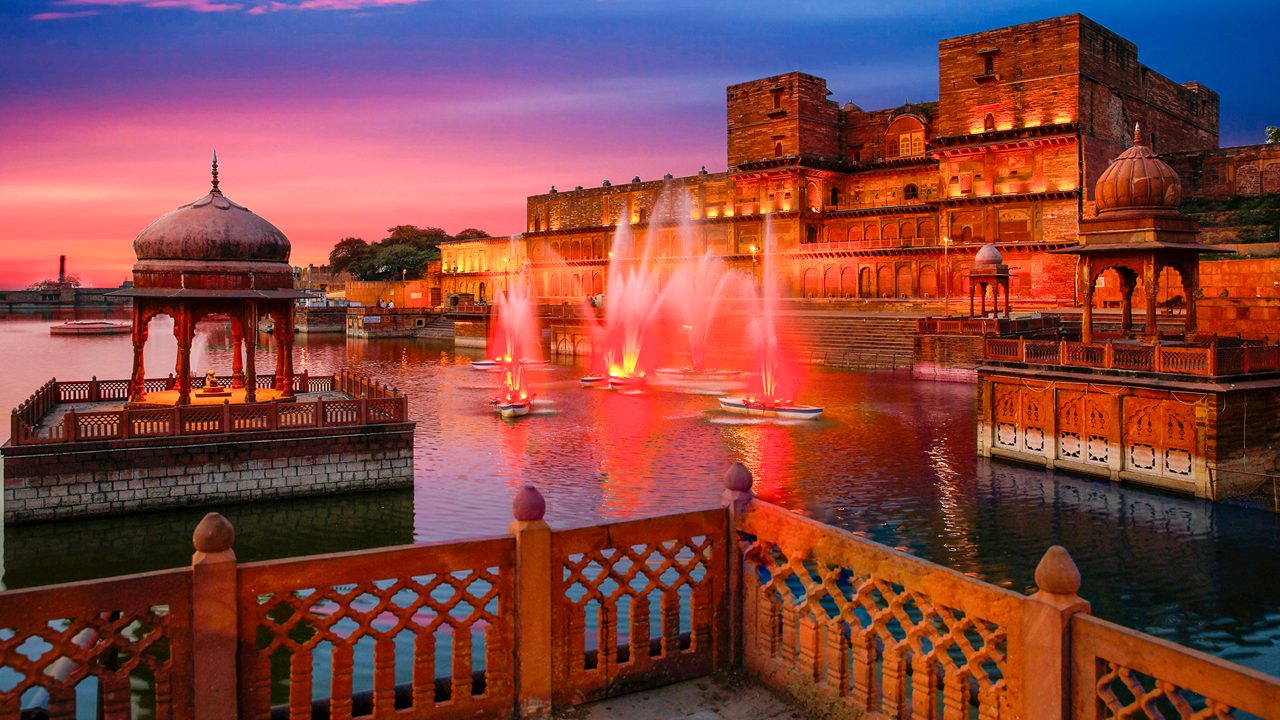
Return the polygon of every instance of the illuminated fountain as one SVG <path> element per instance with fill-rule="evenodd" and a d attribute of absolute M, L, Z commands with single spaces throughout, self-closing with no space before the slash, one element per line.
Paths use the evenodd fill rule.
<path fill-rule="evenodd" d="M 536 301 L 525 277 L 522 273 L 515 276 L 507 289 L 498 291 L 495 297 L 494 313 L 490 323 L 489 351 L 495 358 L 491 361 L 502 374 L 500 393 L 492 402 L 497 412 L 504 417 L 519 417 L 529 413 L 535 398 L 528 383 L 526 366 L 542 364 L 539 329 L 536 311 Z"/>
<path fill-rule="evenodd" d="M 798 371 L 793 361 L 788 358 L 780 346 L 778 322 L 779 297 L 776 274 L 771 267 L 773 241 L 770 223 L 765 223 L 765 250 L 760 293 L 753 303 L 756 314 L 747 328 L 757 374 L 751 375 L 748 392 L 745 396 L 721 397 L 719 401 L 721 408 L 730 412 L 758 416 L 791 419 L 816 419 L 823 413 L 823 407 L 798 404 L 793 401 L 797 390 Z"/>
<path fill-rule="evenodd" d="M 653 366 L 656 347 L 655 321 L 659 306 L 657 277 L 646 256 L 638 259 L 633 258 L 633 244 L 630 224 L 622 222 L 615 233 L 608 274 L 606 303 L 603 322 L 594 320 L 595 314 L 588 311 L 587 316 L 593 319 L 593 349 L 592 375 L 580 379 L 584 387 L 605 386 L 616 389 L 636 387 L 643 384 L 646 374 Z"/>
<path fill-rule="evenodd" d="M 730 271 L 709 249 L 694 262 L 686 263 L 675 272 L 663 293 L 663 307 L 673 310 L 683 321 L 681 329 L 687 332 L 690 364 L 679 368 L 660 368 L 655 371 L 658 376 L 667 380 L 699 382 L 709 380 L 723 380 L 741 375 L 742 371 L 715 367 L 710 364 L 708 339 L 716 318 L 721 299 L 742 293 L 745 278 L 740 274 Z"/>

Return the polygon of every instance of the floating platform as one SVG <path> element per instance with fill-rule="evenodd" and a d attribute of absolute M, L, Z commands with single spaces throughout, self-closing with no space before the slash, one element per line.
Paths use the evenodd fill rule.
<path fill-rule="evenodd" d="M 114 335 L 131 333 L 131 324 L 103 321 L 68 321 L 63 324 L 51 326 L 49 330 L 51 335 L 79 336 L 84 335 Z"/>
<path fill-rule="evenodd" d="M 784 402 L 774 403 L 766 403 L 741 397 L 721 397 L 719 401 L 721 408 L 729 412 L 762 417 L 776 417 L 790 419 L 808 420 L 820 417 L 825 408 Z"/>
<path fill-rule="evenodd" d="M 492 371 L 496 371 L 501 369 L 504 363 L 500 360 L 492 359 L 484 359 L 471 361 L 471 367 L 476 370 Z M 520 365 L 527 368 L 534 367 L 543 367 L 549 364 L 548 360 L 528 359 L 519 361 Z"/>
<path fill-rule="evenodd" d="M 493 402 L 495 410 L 504 418 L 512 418 L 525 416 L 530 412 L 534 398 L 530 397 L 525 399 L 515 400 L 495 399 Z"/>

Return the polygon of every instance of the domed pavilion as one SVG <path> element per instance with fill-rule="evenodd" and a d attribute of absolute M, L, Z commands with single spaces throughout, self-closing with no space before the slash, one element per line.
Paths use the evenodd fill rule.
<path fill-rule="evenodd" d="M 1000 313 L 1000 290 L 1003 289 L 1005 298 L 1004 317 L 1010 317 L 1010 273 L 1009 266 L 1003 262 L 1003 257 L 994 244 L 988 243 L 979 250 L 975 256 L 974 263 L 968 275 L 970 280 L 970 317 L 985 317 L 987 313 L 986 306 L 986 299 L 988 287 L 992 289 L 994 315 L 998 317 Z M 981 306 L 980 313 L 975 311 L 975 292 L 981 297 Z"/>
<path fill-rule="evenodd" d="M 1132 333 L 1132 300 L 1140 278 L 1145 295 L 1145 337 L 1153 342 L 1158 336 L 1157 307 L 1160 276 L 1166 268 L 1174 268 L 1181 277 L 1186 311 L 1184 333 L 1189 340 L 1196 331 L 1196 299 L 1199 289 L 1199 258 L 1201 254 L 1232 252 L 1225 249 L 1200 243 L 1198 221 L 1180 213 L 1181 185 L 1179 176 L 1145 143 L 1140 126 L 1135 126 L 1132 146 L 1115 158 L 1099 177 L 1094 192 L 1097 216 L 1080 222 L 1081 244 L 1051 252 L 1079 255 L 1078 274 L 1083 306 L 1082 341 L 1089 344 L 1093 339 L 1093 295 L 1098 276 L 1112 268 L 1120 276 L 1121 304 L 1121 333 L 1127 337 Z"/>
<path fill-rule="evenodd" d="M 288 238 L 268 221 L 226 197 L 219 188 L 216 152 L 213 157 L 211 187 L 207 195 L 161 216 L 140 232 L 134 241 L 133 287 L 113 294 L 132 297 L 133 368 L 130 382 L 129 405 L 186 405 L 204 402 L 250 402 L 294 398 L 292 354 L 294 301 L 308 294 L 294 289 Z M 230 378 L 219 379 L 212 374 L 193 391 L 191 352 L 197 322 L 213 316 L 229 318 L 232 336 L 233 358 Z M 173 381 L 161 385 L 145 379 L 144 354 L 150 320 L 161 313 L 173 318 L 178 350 Z M 268 384 L 259 381 L 255 361 L 258 320 L 265 316 L 273 319 L 277 350 L 274 375 Z"/>

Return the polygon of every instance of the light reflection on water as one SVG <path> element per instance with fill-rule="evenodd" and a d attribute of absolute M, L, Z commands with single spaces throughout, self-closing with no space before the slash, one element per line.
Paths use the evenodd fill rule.
<path fill-rule="evenodd" d="M 707 395 L 654 392 L 636 395 L 582 389 L 576 381 L 581 369 L 556 367 L 534 374 L 539 399 L 532 417 L 504 422 L 488 406 L 497 378 L 470 369 L 468 356 L 426 341 L 347 341 L 339 336 L 314 336 L 301 340 L 295 366 L 324 374 L 347 364 L 405 390 L 417 427 L 414 489 L 228 507 L 223 511 L 237 525 L 237 554 L 244 560 L 504 533 L 510 520 L 510 497 L 520 483 L 535 482 L 547 498 L 548 520 L 555 528 L 704 508 L 718 505 L 723 470 L 735 458 L 752 468 L 761 497 L 1018 591 L 1030 590 L 1035 565 L 1048 545 L 1062 544 L 1072 552 L 1084 579 L 1082 592 L 1098 615 L 1280 675 L 1280 526 L 1270 514 L 1034 469 L 979 461 L 974 454 L 972 386 L 913 382 L 903 374 L 812 371 L 799 401 L 827 406 L 818 422 L 779 422 L 721 414 Z M 191 532 L 203 509 L 9 528 L 5 540 L 5 582 L 9 588 L 189 563 Z M 42 322 L 0 321 L 0 402 L 10 408 L 47 378 L 127 377 L 130 351 L 128 338 L 50 339 Z M 214 328 L 207 347 L 212 364 L 228 364 L 226 333 Z M 265 351 L 257 366 L 274 367 Z"/>

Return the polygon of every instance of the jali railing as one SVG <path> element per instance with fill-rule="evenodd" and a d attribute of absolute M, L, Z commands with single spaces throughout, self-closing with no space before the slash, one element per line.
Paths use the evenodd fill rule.
<path fill-rule="evenodd" d="M 752 676 L 823 716 L 924 720 L 973 718 L 1050 720 L 1259 718 L 1280 720 L 1280 680 L 1090 616 L 1075 565 L 1062 547 L 1050 548 L 1036 570 L 1037 593 L 1029 596 L 1006 590 L 757 500 L 747 468 L 735 464 L 726 477 L 725 508 L 552 532 L 543 518 L 546 503 L 531 485 L 517 491 L 509 536 L 237 564 L 229 522 L 212 512 L 195 529 L 192 568 L 0 593 L 0 719 L 92 716 L 126 719 L 134 706 L 157 718 L 187 719 L 548 717 L 550 710 L 742 666 Z"/>
<path fill-rule="evenodd" d="M 133 408 L 80 412 L 70 408 L 55 422 L 45 420 L 60 404 L 127 401 L 129 382 L 125 380 L 49 381 L 11 413 L 11 443 L 22 445 L 285 430 L 308 428 L 344 427 L 403 422 L 408 418 L 407 398 L 396 389 L 345 370 L 334 376 L 294 375 L 290 379 L 296 393 L 341 392 L 349 398 L 329 401 L 321 397 L 310 401 L 203 404 L 162 408 Z M 145 380 L 148 391 L 161 391 L 174 388 L 173 378 Z M 273 377 L 257 377 L 259 388 L 272 388 Z M 204 387 L 204 376 L 192 379 L 192 388 Z M 218 377 L 219 383 L 229 387 L 232 377 Z"/>
<path fill-rule="evenodd" d="M 1222 347 L 1213 342 L 1203 346 L 1169 346 L 1158 343 L 1143 345 L 1123 343 L 1085 343 L 1065 341 L 1044 341 L 987 337 L 984 346 L 984 358 L 991 361 L 1087 368 L 1126 370 L 1207 377 L 1217 377 L 1256 373 L 1274 373 L 1280 371 L 1280 345 L 1246 345 L 1235 347 Z"/>

